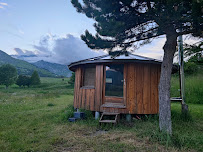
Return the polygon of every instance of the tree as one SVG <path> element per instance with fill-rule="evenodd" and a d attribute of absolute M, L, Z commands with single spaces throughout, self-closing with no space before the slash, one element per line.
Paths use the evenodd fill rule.
<path fill-rule="evenodd" d="M 73 72 L 71 76 L 69 81 L 67 82 L 71 85 L 74 85 L 75 81 L 75 73 Z"/>
<path fill-rule="evenodd" d="M 170 134 L 172 133 L 171 120 L 170 91 L 170 82 L 173 59 L 177 44 L 177 37 L 181 35 L 190 34 L 197 37 L 202 37 L 203 25 L 203 20 L 202 16 L 203 10 L 203 1 L 196 0 L 83 0 L 83 4 L 77 0 L 71 0 L 72 3 L 79 13 L 83 13 L 88 17 L 93 19 L 97 22 L 94 24 L 97 34 L 94 36 L 86 30 L 85 34 L 80 36 L 91 49 L 105 49 L 110 52 L 116 49 L 123 51 L 127 50 L 131 47 L 141 46 L 152 41 L 153 39 L 162 35 L 166 35 L 166 41 L 163 47 L 164 51 L 164 56 L 161 68 L 161 73 L 159 87 L 159 126 L 161 131 L 165 131 Z"/>
<path fill-rule="evenodd" d="M 192 45 L 188 44 L 184 44 L 184 49 L 185 55 L 186 57 L 191 56 L 195 56 L 195 55 L 200 58 L 201 58 L 203 50 L 203 41 L 199 41 L 201 42 L 198 42 Z"/>
<path fill-rule="evenodd" d="M 37 71 L 34 71 L 32 74 L 31 78 L 30 79 L 30 85 L 38 85 L 42 82 L 40 82 L 40 78 Z"/>
<path fill-rule="evenodd" d="M 15 67 L 9 64 L 4 64 L 6 65 L 2 65 L 0 68 L 0 84 L 7 86 L 5 87 L 8 88 L 8 86 L 9 86 L 15 83 L 17 76 L 17 71 Z"/>
<path fill-rule="evenodd" d="M 30 77 L 28 76 L 23 75 L 19 75 L 17 80 L 16 83 L 17 85 L 21 87 L 21 86 L 25 86 L 23 87 L 28 86 L 29 88 L 30 84 Z"/>
<path fill-rule="evenodd" d="M 203 41 L 199 41 L 201 42 L 198 42 L 192 45 L 188 44 L 184 44 L 184 48 L 185 56 L 188 57 L 189 57 L 189 62 L 193 62 L 198 64 L 202 64 L 203 62 Z"/>

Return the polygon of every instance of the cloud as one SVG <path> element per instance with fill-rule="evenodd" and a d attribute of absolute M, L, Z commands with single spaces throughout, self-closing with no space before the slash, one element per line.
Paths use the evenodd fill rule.
<path fill-rule="evenodd" d="M 62 64 L 69 64 L 69 63 L 88 58 L 95 57 L 101 55 L 105 54 L 104 53 L 103 51 L 94 51 L 88 48 L 84 42 L 81 39 L 70 34 L 68 34 L 64 36 L 60 36 L 49 34 L 42 36 L 42 37 L 38 43 L 39 44 L 32 45 L 35 50 L 35 52 L 26 50 L 23 50 L 19 48 L 15 48 L 16 55 L 14 57 L 21 59 L 23 59 L 29 62 L 35 62 L 40 60 L 44 60 L 50 62 Z"/>
<path fill-rule="evenodd" d="M 19 30 L 18 32 L 23 35 L 24 33 L 24 31 L 20 29 Z"/>
<path fill-rule="evenodd" d="M 163 48 L 164 45 L 166 40 L 165 37 L 164 38 L 160 38 L 156 39 L 150 43 L 146 45 L 143 46 L 137 50 L 134 51 L 134 53 L 140 55 L 148 57 L 153 58 L 160 60 L 164 59 L 163 58 L 164 53 Z"/>
<path fill-rule="evenodd" d="M 0 9 L 4 9 L 4 6 L 8 6 L 8 4 L 6 3 L 0 2 Z"/>
<path fill-rule="evenodd" d="M 8 4 L 6 3 L 2 3 L 1 1 L 0 5 L 8 6 Z"/>
<path fill-rule="evenodd" d="M 32 51 L 24 50 L 23 50 L 19 48 L 14 48 L 14 50 L 16 53 L 16 55 L 23 56 L 31 56 L 36 55 L 36 53 Z"/>

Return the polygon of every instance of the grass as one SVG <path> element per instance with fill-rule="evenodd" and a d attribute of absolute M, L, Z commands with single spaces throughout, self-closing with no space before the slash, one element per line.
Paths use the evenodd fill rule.
<path fill-rule="evenodd" d="M 197 104 L 189 104 L 190 113 L 189 117 L 182 117 L 180 104 L 174 103 L 172 105 L 173 136 L 169 137 L 164 134 L 161 134 L 158 129 L 158 116 L 144 116 L 141 120 L 133 119 L 133 123 L 128 123 L 124 122 L 113 128 L 108 126 L 106 126 L 101 129 L 90 111 L 83 111 L 86 113 L 87 119 L 71 123 L 67 121 L 68 118 L 73 116 L 73 88 L 68 85 L 68 78 L 63 81 L 59 78 L 42 78 L 42 84 L 37 88 L 20 88 L 15 85 L 6 90 L 3 86 L 0 86 L 0 151 L 116 151 L 201 151 L 203 148 L 203 137 L 202 133 L 203 129 L 203 105 Z"/>
<path fill-rule="evenodd" d="M 189 75 L 185 77 L 185 89 L 186 103 L 203 104 L 203 99 L 202 101 L 203 93 L 203 74 L 200 74 L 196 75 Z M 171 80 L 171 96 L 174 97 L 178 97 L 180 96 L 179 83 L 179 77 L 174 75 Z"/>

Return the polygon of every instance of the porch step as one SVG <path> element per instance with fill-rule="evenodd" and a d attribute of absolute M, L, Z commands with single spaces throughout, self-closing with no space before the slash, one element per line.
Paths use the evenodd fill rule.
<path fill-rule="evenodd" d="M 111 113 L 103 112 L 99 121 L 100 126 L 102 123 L 111 123 L 115 125 L 116 124 L 117 124 L 120 118 L 120 114 L 118 113 Z M 112 118 L 113 115 L 114 119 L 111 120 L 110 117 Z"/>
<path fill-rule="evenodd" d="M 125 108 L 127 107 L 123 104 L 119 103 L 106 103 L 100 106 L 103 108 Z"/>

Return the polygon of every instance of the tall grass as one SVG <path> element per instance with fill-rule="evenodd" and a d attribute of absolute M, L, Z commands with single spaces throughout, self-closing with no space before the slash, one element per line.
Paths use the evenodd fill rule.
<path fill-rule="evenodd" d="M 189 104 L 190 114 L 191 117 L 184 118 L 181 113 L 181 106 L 177 103 L 172 103 L 172 119 L 173 137 L 168 136 L 159 132 L 158 115 L 150 116 L 143 116 L 141 120 L 133 119 L 132 123 L 121 123 L 117 126 L 112 128 L 108 127 L 108 131 L 103 130 L 99 125 L 98 121 L 95 121 L 91 111 L 81 110 L 85 112 L 87 119 L 78 121 L 75 123 L 68 122 L 68 118 L 73 116 L 74 109 L 73 106 L 73 88 L 69 85 L 67 80 L 62 81 L 62 79 L 42 78 L 42 84 L 38 87 L 24 88 L 20 88 L 15 85 L 6 90 L 3 86 L 0 86 L 0 151 L 66 151 L 132 151 L 202 151 L 203 139 L 202 132 L 203 128 L 203 105 L 197 104 Z M 175 80 L 178 78 L 173 78 L 171 79 Z"/>
<path fill-rule="evenodd" d="M 185 78 L 185 91 L 186 103 L 203 104 L 203 98 L 202 100 L 203 94 L 203 75 L 201 74 L 197 74 L 199 75 L 186 75 Z M 179 83 L 179 77 L 176 75 L 174 75 L 171 80 L 171 95 L 172 97 L 176 97 L 180 96 Z"/>

